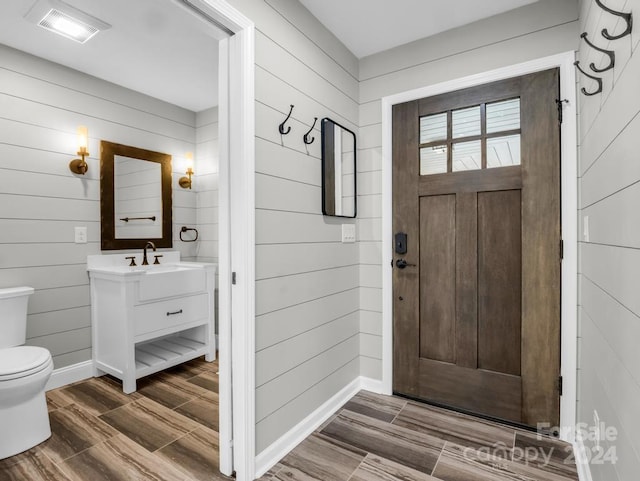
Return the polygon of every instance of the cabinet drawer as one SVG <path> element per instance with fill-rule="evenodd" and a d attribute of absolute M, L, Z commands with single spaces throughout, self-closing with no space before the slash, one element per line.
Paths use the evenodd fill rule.
<path fill-rule="evenodd" d="M 208 294 L 200 294 L 202 295 L 190 296 L 159 302 L 142 305 L 134 307 L 134 335 L 137 336 L 156 331 L 170 328 L 202 319 L 206 321 L 208 313 Z"/>

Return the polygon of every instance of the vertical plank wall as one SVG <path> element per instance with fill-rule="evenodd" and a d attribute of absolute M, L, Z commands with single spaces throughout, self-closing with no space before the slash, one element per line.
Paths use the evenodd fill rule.
<path fill-rule="evenodd" d="M 550 55 L 575 49 L 578 37 L 578 0 L 539 0 L 541 1 L 481 21 L 361 59 L 360 64 L 360 125 L 358 175 L 358 228 L 361 294 L 360 304 L 361 314 L 361 372 L 363 376 L 381 379 L 381 307 L 381 148 L 382 142 L 381 119 L 381 98 L 390 95 Z M 387 266 L 392 256 L 389 252 L 382 265 Z"/>
<path fill-rule="evenodd" d="M 357 60 L 297 2 L 286 0 L 232 0 L 231 4 L 256 23 L 255 107 L 256 119 L 256 453 L 260 453 L 359 375 L 359 273 L 357 244 L 341 244 L 341 219 L 322 217 L 321 202 L 320 121 L 316 126 L 314 143 L 305 148 L 303 136 L 315 118 L 329 117 L 357 132 L 358 116 Z M 278 126 L 285 118 L 291 103 L 296 107 L 288 125 L 292 127 L 290 135 L 280 136 Z"/>
<path fill-rule="evenodd" d="M 640 251 L 640 229 L 638 219 L 638 206 L 640 199 L 640 95 L 640 52 L 637 47 L 640 39 L 635 27 L 632 35 L 616 41 L 607 41 L 599 34 L 604 27 L 616 34 L 624 30 L 624 24 L 598 7 L 593 0 L 583 0 L 581 7 L 581 32 L 587 31 L 590 40 L 603 48 L 616 50 L 616 67 L 603 75 L 604 92 L 590 97 L 579 94 L 579 122 L 580 144 L 579 150 L 580 226 L 580 258 L 578 420 L 588 426 L 594 426 L 594 410 L 604 426 L 617 429 L 617 436 L 599 441 L 605 453 L 614 448 L 619 459 L 614 465 L 605 458 L 603 463 L 591 462 L 593 481 L 611 481 L 636 479 L 640 470 L 640 412 L 637 407 L 640 396 L 640 297 L 639 293 Z M 593 61 L 598 67 L 606 64 L 602 55 L 582 43 L 579 52 L 580 64 L 587 65 Z M 640 0 L 617 0 L 603 3 L 614 9 L 640 15 Z M 579 75 L 580 86 L 592 92 L 596 83 Z M 589 239 L 583 235 L 582 223 L 589 217 Z M 586 447 L 593 455 L 594 442 L 586 439 Z"/>
<path fill-rule="evenodd" d="M 31 285 L 37 290 L 29 301 L 28 343 L 51 349 L 56 368 L 91 359 L 89 285 L 86 270 L 86 255 L 100 253 L 100 226 L 99 143 L 101 139 L 173 154 L 174 241 L 179 238 L 176 226 L 198 223 L 196 191 L 187 191 L 177 186 L 177 180 L 183 173 L 184 154 L 196 148 L 196 115 L 189 111 L 4 46 L 0 45 L 0 286 Z M 89 170 L 86 176 L 75 176 L 67 168 L 77 149 L 75 131 L 79 123 L 89 127 Z M 187 259 L 197 256 L 196 245 L 177 242 L 173 244 Z M 74 244 L 74 226 L 87 226 L 88 244 Z M 217 258 L 216 244 L 212 243 L 203 250 L 208 258 Z M 206 151 L 200 157 L 203 172 L 218 170 L 206 166 L 209 155 Z M 209 209 L 215 209 L 214 193 L 201 202 Z M 204 224 L 207 217 L 216 218 L 215 212 L 207 211 L 199 221 Z M 208 147 L 205 141 L 201 147 L 211 150 L 214 146 L 213 140 Z M 203 123 L 197 135 L 205 138 Z M 214 188 L 216 181 L 204 182 Z M 213 238 L 208 232 L 204 238 Z"/>

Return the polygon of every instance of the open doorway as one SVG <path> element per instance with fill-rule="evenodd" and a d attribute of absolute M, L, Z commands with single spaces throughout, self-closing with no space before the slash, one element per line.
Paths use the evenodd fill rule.
<path fill-rule="evenodd" d="M 152 90 L 177 71 L 178 80 L 168 82 L 172 93 L 184 93 L 199 76 L 198 72 L 190 74 L 165 61 L 167 50 L 160 42 L 150 51 L 137 53 L 141 65 L 149 59 L 165 63 L 163 72 L 155 76 L 143 71 L 137 75 L 143 86 L 117 85 L 125 75 L 124 58 L 141 44 L 143 27 L 148 30 L 171 31 L 176 43 L 190 28 L 173 30 L 180 15 L 201 27 L 214 22 L 226 32 L 224 41 L 210 37 L 193 50 L 213 45 L 214 53 L 219 47 L 221 67 L 219 77 L 224 86 L 224 98 L 218 107 L 219 142 L 218 217 L 219 300 L 220 410 L 220 468 L 226 475 L 236 471 L 239 479 L 253 479 L 253 350 L 252 346 L 253 300 L 253 24 L 222 0 L 159 2 L 92 2 L 69 0 L 64 3 L 88 11 L 111 25 L 94 39 L 100 42 L 115 38 L 121 22 L 110 19 L 109 9 L 121 8 L 121 15 L 139 28 L 111 54 L 90 53 L 92 42 L 81 44 L 50 34 L 25 19 L 26 10 L 34 6 L 21 0 L 3 2 L 0 42 L 4 54 L 0 66 L 15 92 L 2 91 L 17 107 L 6 112 L 15 134 L 9 147 L 32 155 L 4 156 L 22 160 L 20 165 L 3 164 L 3 169 L 19 176 L 42 179 L 27 191 L 9 186 L 2 194 L 16 200 L 32 200 L 43 207 L 31 214 L 16 209 L 21 221 L 34 223 L 30 232 L 39 232 L 39 243 L 62 253 L 51 263 L 40 262 L 35 268 L 48 272 L 43 276 L 25 268 L 28 262 L 16 258 L 15 267 L 23 272 L 24 284 L 36 284 L 45 302 L 38 305 L 42 328 L 30 339 L 33 345 L 53 346 L 53 339 L 59 340 L 60 349 L 54 349 L 54 362 L 58 362 L 51 387 L 61 387 L 92 375 L 90 301 L 80 306 L 71 293 L 88 291 L 85 264 L 87 254 L 100 254 L 99 184 L 100 141 L 106 139 L 174 155 L 173 175 L 176 185 L 185 172 L 186 152 L 195 150 L 188 107 L 171 108 L 181 101 L 165 98 L 166 106 L 154 111 L 158 94 Z M 73 152 L 76 125 L 89 124 L 88 175 L 72 175 L 64 163 L 49 160 Z M 173 233 L 174 247 L 191 260 L 211 260 L 216 258 L 179 241 L 181 226 L 198 227 L 198 217 L 189 216 L 189 206 L 174 202 L 182 210 L 174 218 Z M 89 224 L 87 246 L 56 247 L 53 225 L 64 228 L 63 222 Z M 145 12 L 144 5 L 172 7 L 178 14 L 165 16 Z M 193 186 L 198 185 L 198 177 L 214 173 L 205 162 L 199 173 L 197 152 Z M 173 188 L 183 202 L 198 192 L 187 192 Z M 89 65 L 103 67 L 111 76 L 91 72 Z M 50 206 L 62 203 L 72 207 L 64 214 Z M 151 144 L 154 137 L 162 137 L 163 145 L 157 147 Z M 73 279 L 61 273 L 71 270 L 79 272 Z M 205 230 L 214 231 L 215 222 L 210 219 Z M 27 40 L 27 31 L 35 32 L 35 41 Z M 41 47 L 53 52 L 51 57 L 37 49 Z M 231 316 L 235 319 L 232 349 Z M 71 59 L 68 63 L 58 56 L 64 53 Z M 162 135 L 158 135 L 156 121 L 162 125 Z M 233 386 L 231 372 L 232 353 L 234 357 Z M 232 272 L 236 281 L 231 296 Z M 54 5 L 61 2 L 34 2 Z"/>

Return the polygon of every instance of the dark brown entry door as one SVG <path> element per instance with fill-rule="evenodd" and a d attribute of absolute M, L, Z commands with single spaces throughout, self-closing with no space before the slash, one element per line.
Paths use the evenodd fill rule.
<path fill-rule="evenodd" d="M 401 236 L 396 238 L 394 261 L 394 392 L 531 426 L 544 422 L 556 426 L 559 421 L 560 317 L 560 150 L 558 114 L 559 75 L 556 69 L 397 105 L 393 108 L 393 232 L 406 234 L 406 250 Z"/>

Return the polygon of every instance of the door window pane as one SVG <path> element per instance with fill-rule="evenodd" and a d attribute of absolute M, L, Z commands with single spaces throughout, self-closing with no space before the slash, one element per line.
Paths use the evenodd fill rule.
<path fill-rule="evenodd" d="M 510 130 L 520 129 L 520 98 L 488 104 L 486 106 L 486 115 L 487 133 L 492 133 Z"/>
<path fill-rule="evenodd" d="M 420 175 L 427 175 L 447 172 L 447 145 L 440 145 L 442 146 L 425 147 L 420 149 Z"/>
<path fill-rule="evenodd" d="M 452 114 L 453 134 L 453 138 L 457 138 L 471 136 L 480 135 L 481 131 L 480 106 L 474 106 L 476 107 L 467 108 L 453 111 Z"/>
<path fill-rule="evenodd" d="M 445 113 L 430 115 L 420 118 L 420 143 L 422 144 L 440 140 L 445 140 L 447 137 L 447 113 Z"/>
<path fill-rule="evenodd" d="M 476 141 L 455 143 L 452 148 L 453 163 L 452 166 L 454 172 L 459 171 L 481 169 L 482 162 L 481 140 Z"/>
<path fill-rule="evenodd" d="M 521 164 L 521 159 L 520 134 L 516 135 L 487 139 L 487 168 L 503 167 Z"/>

